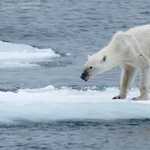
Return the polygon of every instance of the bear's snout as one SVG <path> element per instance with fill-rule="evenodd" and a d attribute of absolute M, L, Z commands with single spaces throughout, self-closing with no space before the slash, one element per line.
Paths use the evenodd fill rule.
<path fill-rule="evenodd" d="M 88 81 L 89 77 L 88 73 L 85 69 L 81 76 L 81 80 L 82 79 L 86 81 Z"/>

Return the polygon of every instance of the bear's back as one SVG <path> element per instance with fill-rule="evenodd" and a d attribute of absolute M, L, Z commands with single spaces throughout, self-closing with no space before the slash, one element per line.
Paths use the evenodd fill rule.
<path fill-rule="evenodd" d="M 149 24 L 147 25 L 139 26 L 132 28 L 127 31 L 126 32 L 126 33 L 131 35 L 134 36 L 134 37 L 137 41 L 138 45 L 143 52 L 150 58 L 150 26 Z"/>
<path fill-rule="evenodd" d="M 140 31 L 144 30 L 142 31 L 147 30 L 149 30 L 150 28 L 150 24 L 146 24 L 148 25 L 136 26 L 135 27 L 128 29 L 130 30 L 125 31 L 128 33 L 131 33 Z"/>

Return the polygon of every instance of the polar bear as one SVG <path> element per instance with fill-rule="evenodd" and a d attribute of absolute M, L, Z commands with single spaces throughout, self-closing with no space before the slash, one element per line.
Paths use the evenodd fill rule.
<path fill-rule="evenodd" d="M 127 90 L 131 83 L 135 75 L 137 69 L 140 69 L 140 82 L 139 86 L 140 96 L 138 97 L 133 98 L 133 100 L 145 100 L 149 99 L 148 93 L 149 91 L 149 81 L 150 59 L 150 24 L 148 25 L 138 26 L 130 29 L 126 32 L 120 31 L 115 34 L 109 44 L 97 53 L 91 56 L 88 56 L 88 60 L 84 66 L 84 70 L 81 76 L 82 79 L 86 81 L 90 79 L 92 77 L 98 74 L 108 70 L 114 67 L 119 66 L 122 68 L 122 72 L 120 86 L 120 94 L 112 99 L 125 99 L 126 97 Z"/>

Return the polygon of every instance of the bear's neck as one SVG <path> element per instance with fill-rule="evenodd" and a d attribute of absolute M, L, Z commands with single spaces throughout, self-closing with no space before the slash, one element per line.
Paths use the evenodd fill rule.
<path fill-rule="evenodd" d="M 111 45 L 108 45 L 105 47 L 99 52 L 100 56 L 102 56 L 102 59 L 105 55 L 106 57 L 106 62 L 108 65 L 107 66 L 107 70 L 108 70 L 115 67 L 120 65 L 121 63 L 121 57 L 120 57 L 118 52 L 114 49 L 113 45 L 109 44 Z"/>

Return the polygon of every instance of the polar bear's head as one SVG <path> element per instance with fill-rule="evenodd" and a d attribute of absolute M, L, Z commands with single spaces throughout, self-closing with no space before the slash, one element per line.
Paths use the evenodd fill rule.
<path fill-rule="evenodd" d="M 107 56 L 105 55 L 99 56 L 99 58 L 97 54 L 95 54 L 91 56 L 88 55 L 88 60 L 84 66 L 84 70 L 81 76 L 82 79 L 86 81 L 87 81 L 92 77 L 98 74 L 107 70 L 108 66 L 107 60 Z"/>
<path fill-rule="evenodd" d="M 126 54 L 129 55 L 129 51 L 131 51 L 130 41 L 133 40 L 131 36 L 132 35 L 128 35 L 121 31 L 118 31 L 113 37 L 110 43 L 102 49 L 97 53 L 91 56 L 88 56 L 88 60 L 84 66 L 84 70 L 81 76 L 82 79 L 86 81 L 90 79 L 92 77 L 96 75 L 105 71 L 107 71 L 114 67 L 115 67 L 124 63 L 123 61 L 122 63 L 123 58 Z"/>

